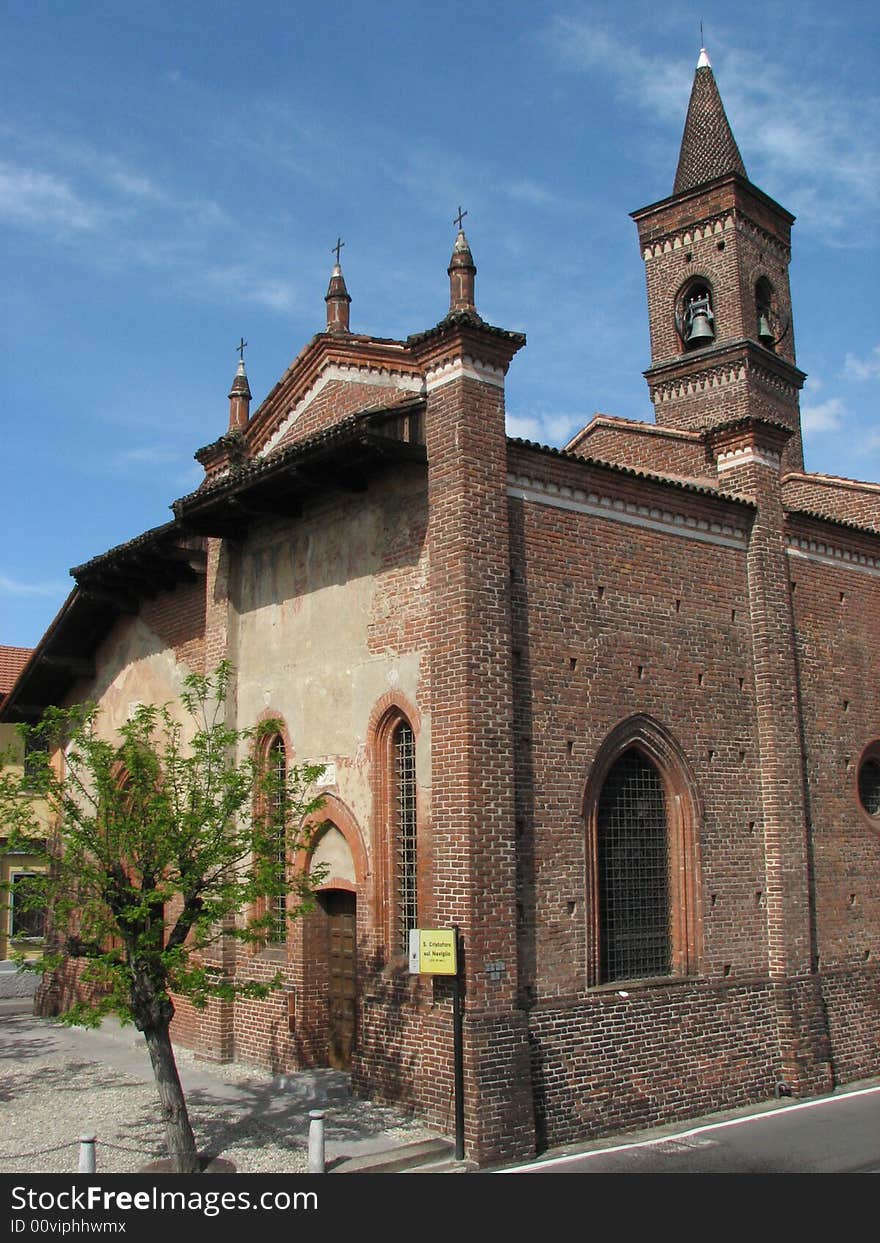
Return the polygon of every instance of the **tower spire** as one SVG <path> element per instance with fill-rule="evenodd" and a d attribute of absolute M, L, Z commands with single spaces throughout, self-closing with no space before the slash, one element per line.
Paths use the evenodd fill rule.
<path fill-rule="evenodd" d="M 243 431 L 247 426 L 249 418 L 249 406 L 252 395 L 249 386 L 244 363 L 244 350 L 247 344 L 242 336 L 239 345 L 236 349 L 239 354 L 238 368 L 229 393 L 229 420 L 228 433 Z"/>
<path fill-rule="evenodd" d="M 475 301 L 475 277 L 477 269 L 462 225 L 463 218 L 468 213 L 459 207 L 458 215 L 452 222 L 458 226 L 458 232 L 449 266 L 447 270 L 450 280 L 450 314 L 464 311 L 476 314 Z"/>
<path fill-rule="evenodd" d="M 673 193 L 678 194 L 692 189 L 718 177 L 734 172 L 746 177 L 746 170 L 722 103 L 707 51 L 702 46 L 696 69 L 681 146 Z"/>
<path fill-rule="evenodd" d="M 336 334 L 347 334 L 350 330 L 350 308 L 351 298 L 348 293 L 340 263 L 340 252 L 345 243 L 338 237 L 336 245 L 330 250 L 336 257 L 325 299 L 327 310 L 326 332 Z"/>

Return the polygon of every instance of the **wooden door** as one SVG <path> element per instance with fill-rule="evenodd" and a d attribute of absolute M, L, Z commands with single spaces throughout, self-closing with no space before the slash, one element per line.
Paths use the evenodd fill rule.
<path fill-rule="evenodd" d="M 321 894 L 321 903 L 327 914 L 328 952 L 329 1066 L 340 1069 L 348 1069 L 351 1064 L 351 1056 L 356 1034 L 356 895 L 343 890 L 330 890 Z"/>

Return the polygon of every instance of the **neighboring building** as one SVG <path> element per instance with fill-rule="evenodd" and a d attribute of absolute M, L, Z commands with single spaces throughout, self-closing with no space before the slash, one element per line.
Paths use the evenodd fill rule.
<path fill-rule="evenodd" d="M 409 1104 L 440 1126 L 452 1126 L 451 984 L 408 974 L 405 947 L 410 927 L 460 927 L 464 951 L 467 1151 L 482 1162 L 525 1156 L 539 1147 L 772 1098 L 777 1091 L 808 1096 L 880 1071 L 880 486 L 804 472 L 788 270 L 792 216 L 749 181 L 705 55 L 700 56 L 672 195 L 633 214 L 646 267 L 651 336 L 648 382 L 657 424 L 597 416 L 560 451 L 505 436 L 504 375 L 525 337 L 484 323 L 474 304 L 475 263 L 462 231 L 451 255 L 449 314 L 436 326 L 397 342 L 350 332 L 348 291 L 337 263 L 326 298 L 328 318 L 253 415 L 243 364 L 232 386 L 228 432 L 196 454 L 206 473 L 201 488 L 173 504 L 174 520 L 75 569 L 76 587 L 11 694 L 5 719 L 84 696 L 98 699 L 111 726 L 124 720 L 132 701 L 167 701 L 188 671 L 233 662 L 235 724 L 276 715 L 285 725 L 266 753 L 270 763 L 325 762 L 326 825 L 314 855 L 330 867 L 317 912 L 257 956 L 224 946 L 222 962 L 244 979 L 283 971 L 284 989 L 269 1000 L 179 1010 L 176 1036 L 209 1057 L 250 1059 L 266 1066 L 350 1065 L 358 1091 Z"/>
<path fill-rule="evenodd" d="M 6 961 L 15 950 L 32 957 L 44 943 L 45 914 L 24 903 L 21 899 L 33 875 L 42 869 L 41 857 L 37 849 L 34 853 L 10 852 L 0 825 L 0 962 Z M 32 654 L 32 649 L 0 645 L 0 710 Z M 0 753 L 11 755 L 10 768 L 19 775 L 23 770 L 25 763 L 24 745 L 13 725 L 0 721 Z M 4 988 L 12 978 L 4 976 L 0 980 L 0 996 L 5 995 Z"/>

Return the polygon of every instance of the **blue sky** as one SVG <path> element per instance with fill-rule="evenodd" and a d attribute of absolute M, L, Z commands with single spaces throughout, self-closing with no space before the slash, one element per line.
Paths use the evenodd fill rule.
<path fill-rule="evenodd" d="M 201 473 L 191 454 L 224 431 L 241 334 L 255 407 L 323 322 L 332 245 L 341 234 L 353 330 L 398 338 L 434 325 L 448 310 L 447 268 L 459 203 L 477 265 L 477 306 L 488 321 L 529 335 L 508 376 L 510 433 L 560 445 L 596 411 L 643 419 L 653 417 L 642 372 L 650 364 L 643 267 L 630 212 L 670 194 L 703 23 L 716 77 L 751 180 L 794 213 L 792 280 L 797 360 L 810 377 L 802 401 L 808 470 L 880 480 L 880 323 L 877 316 L 880 16 L 868 3 L 671 3 L 613 2 L 336 3 L 89 0 L 2 0 L 0 138 L 0 300 L 5 360 L 1 402 L 6 533 L 0 548 L 0 644 L 35 645 L 71 587 L 67 569 L 170 518 L 169 502 L 197 486 Z"/>

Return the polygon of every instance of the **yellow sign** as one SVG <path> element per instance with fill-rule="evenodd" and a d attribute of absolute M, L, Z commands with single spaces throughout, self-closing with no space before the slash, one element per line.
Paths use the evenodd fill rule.
<path fill-rule="evenodd" d="M 409 972 L 415 974 L 432 974 L 453 976 L 457 974 L 456 945 L 454 929 L 411 929 L 409 935 Z"/>

